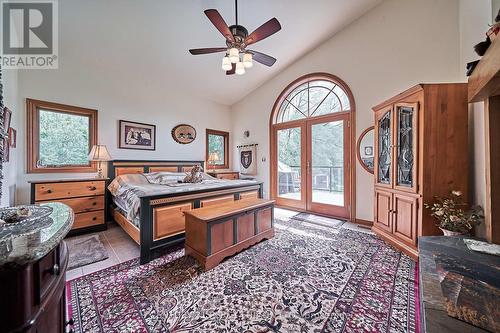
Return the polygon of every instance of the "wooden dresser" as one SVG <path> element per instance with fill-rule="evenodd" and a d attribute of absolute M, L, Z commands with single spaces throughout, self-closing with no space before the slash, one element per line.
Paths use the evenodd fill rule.
<path fill-rule="evenodd" d="M 61 202 L 71 207 L 75 214 L 75 219 L 71 233 L 74 234 L 89 231 L 98 231 L 106 229 L 107 201 L 105 193 L 109 178 L 98 179 L 91 178 L 89 179 L 80 179 L 49 181 L 31 181 L 31 203 Z"/>
<path fill-rule="evenodd" d="M 209 175 L 216 178 L 221 179 L 239 179 L 239 172 L 235 171 L 227 170 L 208 170 L 207 173 Z"/>
<path fill-rule="evenodd" d="M 417 243 L 418 236 L 440 235 L 441 231 L 436 226 L 436 221 L 422 204 L 434 202 L 436 196 L 449 196 L 452 190 L 462 191 L 467 197 L 468 181 L 468 119 L 467 84 L 420 84 L 374 107 L 375 117 L 375 164 L 374 220 L 373 229 L 378 235 L 415 258 L 418 256 Z"/>

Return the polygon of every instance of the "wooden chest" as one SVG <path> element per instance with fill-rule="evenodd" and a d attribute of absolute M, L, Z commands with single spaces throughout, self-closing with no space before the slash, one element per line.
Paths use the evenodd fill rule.
<path fill-rule="evenodd" d="M 274 236 L 273 213 L 274 201 L 262 199 L 249 199 L 207 207 L 185 212 L 186 220 L 186 231 L 185 252 L 196 259 L 206 271 L 218 265 L 224 258 L 235 254 L 265 239 L 269 239 Z"/>
<path fill-rule="evenodd" d="M 101 179 L 92 178 L 90 179 L 64 180 L 50 181 L 31 181 L 31 203 L 61 202 L 71 207 L 75 214 L 75 219 L 71 233 L 74 234 L 78 232 L 104 230 L 106 227 L 106 186 L 109 179 L 105 178 Z"/>

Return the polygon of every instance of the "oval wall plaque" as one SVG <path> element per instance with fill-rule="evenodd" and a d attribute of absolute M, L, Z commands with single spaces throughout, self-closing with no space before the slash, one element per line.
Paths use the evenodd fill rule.
<path fill-rule="evenodd" d="M 176 126 L 171 131 L 173 139 L 177 142 L 181 144 L 188 144 L 194 141 L 196 137 L 196 131 L 194 127 L 190 125 L 185 124 L 181 124 Z"/>

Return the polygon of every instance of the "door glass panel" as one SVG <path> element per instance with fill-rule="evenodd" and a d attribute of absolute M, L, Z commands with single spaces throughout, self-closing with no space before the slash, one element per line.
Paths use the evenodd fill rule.
<path fill-rule="evenodd" d="M 379 120 L 378 125 L 378 182 L 380 183 L 389 184 L 391 181 L 391 177 L 390 172 L 391 168 L 391 111 L 389 111 Z"/>
<path fill-rule="evenodd" d="M 284 198 L 299 200 L 301 200 L 301 150 L 301 130 L 300 126 L 295 128 L 282 129 L 277 131 L 277 138 L 278 142 L 277 146 L 278 162 L 278 196 Z"/>
<path fill-rule="evenodd" d="M 413 185 L 413 162 L 414 164 L 413 148 L 414 144 L 413 139 L 413 135 L 414 109 L 411 107 L 398 107 L 397 110 L 398 127 L 397 136 L 397 185 L 412 187 Z"/>
<path fill-rule="evenodd" d="M 344 135 L 343 120 L 338 121 L 328 122 L 311 125 L 311 149 L 312 159 L 310 167 L 312 186 L 312 200 L 313 202 L 339 206 L 344 206 Z"/>

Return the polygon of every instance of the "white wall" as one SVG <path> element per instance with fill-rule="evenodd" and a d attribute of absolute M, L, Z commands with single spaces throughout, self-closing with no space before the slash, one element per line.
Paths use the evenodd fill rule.
<path fill-rule="evenodd" d="M 254 91 L 232 107 L 233 117 L 233 146 L 245 142 L 258 142 L 258 178 L 266 182 L 265 189 L 267 196 L 269 189 L 269 118 L 273 104 L 280 93 L 291 81 L 305 74 L 313 72 L 327 72 L 338 76 L 348 84 L 353 92 L 356 104 L 356 129 L 357 137 L 366 128 L 373 125 L 373 114 L 371 107 L 417 83 L 448 82 L 464 81 L 459 72 L 459 41 L 458 20 L 459 8 L 457 0 L 387 0 L 369 12 L 263 85 Z M 373 220 L 373 176 L 367 172 L 356 161 L 356 187 L 357 205 L 356 218 Z M 249 130 L 251 134 L 249 139 L 243 139 L 243 130 Z M 238 166 L 237 155 L 233 154 L 233 164 Z"/>
<path fill-rule="evenodd" d="M 38 70 L 20 71 L 19 80 L 19 103 L 22 107 L 20 114 L 21 131 L 17 142 L 22 151 L 18 157 L 19 170 L 17 179 L 18 191 L 18 203 L 25 203 L 29 201 L 29 180 L 88 177 L 94 174 L 26 174 L 26 145 L 24 136 L 26 124 L 25 98 L 31 98 L 98 109 L 98 133 L 99 141 L 107 146 L 113 159 L 178 160 L 205 160 L 205 128 L 231 130 L 229 107 L 190 96 L 186 90 L 165 90 L 162 85 L 152 84 L 147 81 L 147 72 L 140 76 L 132 71 L 125 71 L 121 73 L 110 73 L 87 67 L 83 64 L 68 57 L 61 57 L 60 69 L 56 70 Z M 118 149 L 118 119 L 142 122 L 157 125 L 156 151 L 143 151 L 124 149 Z M 192 144 L 181 145 L 174 142 L 171 136 L 171 128 L 180 123 L 192 124 L 197 129 L 197 138 Z"/>
<path fill-rule="evenodd" d="M 491 23 L 492 4 L 492 0 L 460 0 L 459 5 L 460 39 L 460 70 L 463 78 L 465 81 L 465 67 L 467 63 L 479 59 L 479 56 L 473 50 L 474 45 L 485 39 L 485 32 L 489 29 L 488 24 Z M 484 103 L 478 103 L 469 104 L 469 143 L 470 167 L 470 174 L 471 200 L 473 204 L 485 207 L 486 195 L 485 160 L 484 107 Z M 478 227 L 476 234 L 481 237 L 485 237 L 485 228 L 484 224 Z"/>
<path fill-rule="evenodd" d="M 3 70 L 2 74 L 3 76 L 3 81 L 4 105 L 8 107 L 12 112 L 11 122 L 10 126 L 15 129 L 19 130 L 19 117 L 23 110 L 19 105 L 18 100 L 18 72 L 15 70 Z M 1 207 L 13 205 L 15 201 L 16 185 L 16 181 L 18 170 L 17 157 L 19 154 L 20 149 L 18 143 L 17 148 L 10 148 L 10 157 L 9 162 L 3 163 L 3 170 L 2 197 L 0 205 Z M 22 136 L 23 133 L 18 132 L 16 137 Z"/>

